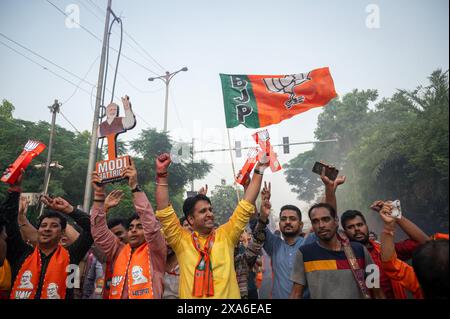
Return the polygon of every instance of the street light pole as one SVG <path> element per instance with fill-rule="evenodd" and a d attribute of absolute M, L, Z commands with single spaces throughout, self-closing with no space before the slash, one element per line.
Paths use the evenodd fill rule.
<path fill-rule="evenodd" d="M 183 67 L 183 68 L 177 71 L 170 73 L 167 70 L 165 74 L 157 77 L 152 77 L 148 78 L 148 81 L 153 81 L 157 79 L 162 80 L 165 84 L 166 88 L 165 99 L 165 104 L 164 125 L 164 132 L 167 132 L 168 112 L 168 104 L 169 86 L 170 80 L 178 73 L 182 71 L 188 71 L 188 67 Z"/>

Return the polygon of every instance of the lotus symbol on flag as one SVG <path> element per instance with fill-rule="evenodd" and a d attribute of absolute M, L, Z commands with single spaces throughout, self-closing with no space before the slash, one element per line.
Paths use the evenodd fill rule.
<path fill-rule="evenodd" d="M 304 96 L 296 96 L 294 89 L 305 82 L 311 80 L 310 73 L 303 73 L 288 75 L 282 78 L 264 78 L 263 80 L 268 90 L 271 92 L 283 94 L 290 94 L 289 98 L 284 104 L 288 110 L 294 105 L 302 103 L 304 100 Z"/>

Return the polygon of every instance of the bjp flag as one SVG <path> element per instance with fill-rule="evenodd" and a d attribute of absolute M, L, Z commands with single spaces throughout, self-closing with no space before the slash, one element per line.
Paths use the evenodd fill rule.
<path fill-rule="evenodd" d="M 332 99 L 337 96 L 328 66 L 305 73 L 289 75 L 240 75 L 220 74 L 223 94 L 227 128 L 232 128 L 241 124 L 249 128 L 259 128 L 278 123 L 315 107 L 320 107 L 325 105 Z"/>

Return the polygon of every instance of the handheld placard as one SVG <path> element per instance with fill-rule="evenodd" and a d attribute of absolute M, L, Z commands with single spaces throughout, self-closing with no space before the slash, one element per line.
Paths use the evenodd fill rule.
<path fill-rule="evenodd" d="M 34 158 L 40 154 L 47 146 L 40 141 L 30 140 L 25 144 L 23 151 L 19 156 L 14 162 L 14 163 L 9 166 L 1 177 L 1 181 L 10 184 L 14 184 L 19 176 L 22 169 L 26 169 L 32 160 Z"/>
<path fill-rule="evenodd" d="M 131 107 L 131 103 L 129 101 L 129 97 L 125 95 L 122 99 L 125 115 L 124 117 L 119 117 L 119 106 L 114 103 L 110 103 L 106 108 L 106 120 L 101 123 L 98 130 L 98 139 L 107 138 L 108 148 L 108 159 L 96 163 L 96 171 L 101 179 L 101 184 L 104 184 L 119 181 L 125 179 L 122 175 L 126 167 L 130 165 L 130 159 L 128 155 L 117 157 L 117 136 L 136 126 L 136 119 Z"/>
<path fill-rule="evenodd" d="M 236 183 L 240 184 L 241 185 L 245 185 L 253 169 L 257 162 L 258 150 L 257 148 L 251 148 L 248 153 L 248 157 L 243 167 L 239 172 L 236 178 Z"/>

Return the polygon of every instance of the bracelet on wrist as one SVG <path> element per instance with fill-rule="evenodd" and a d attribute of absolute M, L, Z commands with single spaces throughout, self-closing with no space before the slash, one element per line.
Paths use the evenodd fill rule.
<path fill-rule="evenodd" d="M 164 172 L 159 172 L 157 173 L 157 177 L 167 177 L 168 175 L 168 171 Z"/>
<path fill-rule="evenodd" d="M 157 182 L 156 185 L 161 186 L 170 186 L 168 184 L 160 183 Z"/>
<path fill-rule="evenodd" d="M 264 175 L 263 171 L 258 170 L 260 169 L 255 169 L 254 172 L 255 174 Z"/>

